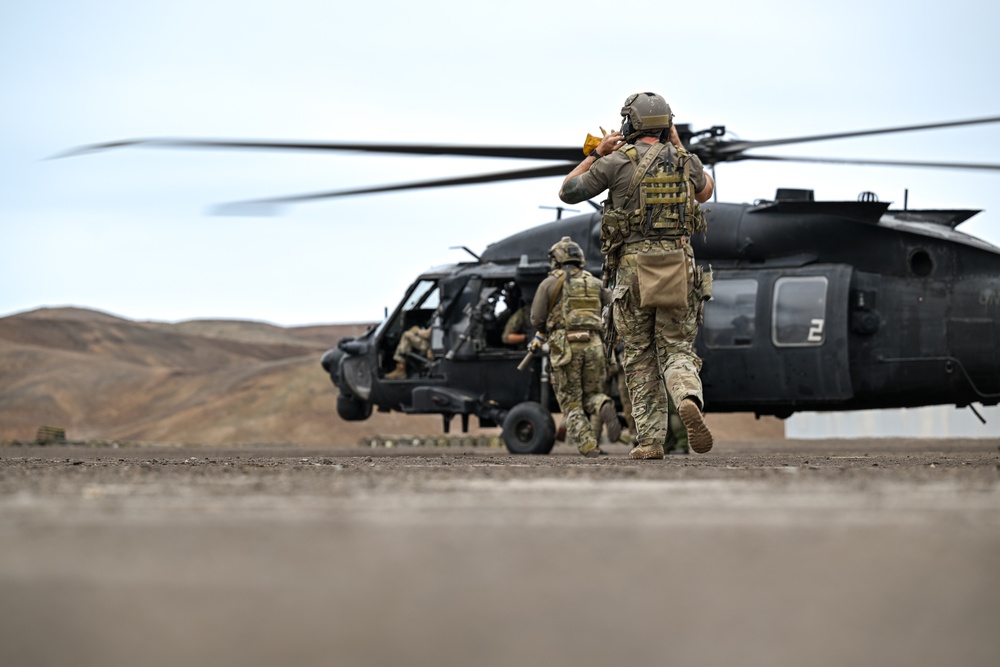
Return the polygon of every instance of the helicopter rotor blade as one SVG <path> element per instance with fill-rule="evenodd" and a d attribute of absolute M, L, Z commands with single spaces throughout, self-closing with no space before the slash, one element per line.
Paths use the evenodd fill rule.
<path fill-rule="evenodd" d="M 247 150 L 280 150 L 364 152 L 419 155 L 486 157 L 521 159 L 555 160 L 575 162 L 581 159 L 581 149 L 576 147 L 550 146 L 509 146 L 426 144 L 264 140 L 197 139 L 187 138 L 140 138 L 85 145 L 57 154 L 53 158 L 71 157 L 112 149 L 134 147 Z M 731 141 L 711 139 L 690 145 L 690 150 L 698 155 L 705 165 L 749 159 L 745 151 L 756 148 L 847 138 L 992 123 L 1000 122 L 1000 116 L 932 123 L 757 141 Z"/>
<path fill-rule="evenodd" d="M 1000 164 L 914 161 L 891 160 L 852 159 L 848 158 L 826 158 L 787 156 L 746 155 L 739 158 L 745 160 L 779 161 L 794 162 L 848 164 L 875 166 L 893 166 L 980 170 L 1000 170 Z"/>
<path fill-rule="evenodd" d="M 868 130 L 844 132 L 760 141 L 705 142 L 704 149 L 711 157 L 712 161 L 732 161 L 750 158 L 741 154 L 745 151 L 754 148 L 819 141 L 894 133 L 915 131 L 1000 122 L 1000 116 L 993 117 L 914 125 Z M 692 149 L 698 152 L 697 148 Z"/>
<path fill-rule="evenodd" d="M 327 151 L 364 152 L 422 155 L 489 157 L 525 159 L 579 161 L 584 157 L 580 147 L 510 146 L 429 144 L 408 144 L 266 140 L 229 140 L 177 138 L 145 138 L 114 141 L 82 146 L 51 156 L 55 158 L 72 157 L 112 149 L 134 147 L 171 148 Z"/>
<path fill-rule="evenodd" d="M 212 209 L 212 213 L 219 215 L 274 215 L 282 206 L 318 200 L 350 196 L 408 190 L 520 180 L 565 175 L 576 164 L 564 163 L 544 167 L 453 178 L 323 192 L 232 202 L 218 205 Z"/>
<path fill-rule="evenodd" d="M 581 148 L 560 146 L 509 146 L 305 141 L 172 138 L 138 138 L 81 146 L 53 156 L 61 158 L 120 148 L 138 147 L 204 149 L 329 151 L 364 152 L 388 154 L 558 160 L 559 164 L 542 167 L 474 176 L 288 196 L 223 204 L 216 209 L 216 213 L 243 214 L 248 211 L 259 214 L 269 208 L 312 200 L 396 191 L 559 176 L 563 176 L 581 160 Z M 815 162 L 863 165 L 904 166 L 957 169 L 996 170 L 1000 165 L 986 164 L 747 155 L 746 151 L 756 148 L 847 138 L 1000 122 L 1000 116 L 971 119 L 758 141 L 724 140 L 724 127 L 718 126 L 702 132 L 690 132 L 688 125 L 679 125 L 686 142 L 693 137 L 707 137 L 687 147 L 709 168 L 718 163 L 745 160 Z"/>

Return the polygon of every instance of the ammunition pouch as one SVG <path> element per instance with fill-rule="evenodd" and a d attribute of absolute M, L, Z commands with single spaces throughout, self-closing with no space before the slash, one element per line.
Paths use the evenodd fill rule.
<path fill-rule="evenodd" d="M 636 256 L 640 303 L 640 307 L 662 309 L 670 311 L 679 317 L 688 311 L 688 292 L 689 258 L 684 248 L 664 253 L 641 253 Z"/>
<path fill-rule="evenodd" d="M 563 366 L 569 363 L 572 357 L 572 350 L 567 339 L 567 333 L 565 329 L 561 329 L 556 331 L 551 332 L 548 339 L 549 351 L 549 362 L 551 367 L 556 368 Z"/>
<path fill-rule="evenodd" d="M 626 238 L 631 234 L 635 219 L 641 220 L 640 211 L 628 211 L 621 209 L 606 209 L 601 221 L 601 253 L 607 256 L 615 254 L 624 243 Z"/>
<path fill-rule="evenodd" d="M 694 270 L 694 285 L 696 295 L 700 301 L 707 301 L 712 299 L 713 295 L 713 272 L 711 267 L 705 268 L 697 265 Z"/>
<path fill-rule="evenodd" d="M 674 165 L 661 162 L 653 168 L 655 173 L 648 174 L 641 180 L 639 188 L 639 207 L 644 213 L 641 225 L 633 230 L 645 235 L 672 234 L 691 234 L 690 225 L 686 215 L 689 201 L 689 188 L 684 169 L 676 169 Z"/>
<path fill-rule="evenodd" d="M 713 272 L 711 267 L 705 268 L 699 266 L 695 266 L 694 273 L 694 289 L 697 307 L 697 323 L 699 326 L 703 324 L 705 303 L 713 298 Z"/>
<path fill-rule="evenodd" d="M 707 224 L 704 213 L 701 208 L 700 204 L 692 197 L 689 201 L 689 217 L 693 234 L 704 234 L 707 230 Z"/>

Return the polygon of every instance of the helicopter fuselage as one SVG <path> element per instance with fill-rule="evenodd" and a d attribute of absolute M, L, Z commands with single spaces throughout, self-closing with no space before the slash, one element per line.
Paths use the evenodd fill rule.
<path fill-rule="evenodd" d="M 707 206 L 708 232 L 692 239 L 698 263 L 714 270 L 714 297 L 706 306 L 696 349 L 704 362 L 702 376 L 708 412 L 748 412 L 785 417 L 797 411 L 829 411 L 980 403 L 993 406 L 1000 398 L 1000 249 L 952 228 L 976 211 L 890 211 L 884 202 L 815 202 L 808 196 L 746 204 L 715 203 Z M 515 368 L 525 351 L 500 344 L 495 297 L 511 285 L 526 304 L 547 272 L 547 250 L 563 236 L 570 236 L 584 248 L 590 272 L 600 276 L 600 214 L 593 213 L 566 218 L 530 229 L 488 246 L 478 262 L 439 267 L 420 276 L 391 316 L 360 339 L 345 339 L 323 357 L 323 365 L 342 394 L 337 405 L 342 418 L 366 418 L 372 409 L 441 414 L 447 419 L 477 415 L 485 426 L 501 422 L 506 412 L 523 401 L 541 402 L 553 411 L 559 410 L 544 383 L 547 374 L 544 360 L 536 360 L 524 374 Z M 431 328 L 434 359 L 420 363 L 406 380 L 386 380 L 401 333 L 412 326 Z"/>

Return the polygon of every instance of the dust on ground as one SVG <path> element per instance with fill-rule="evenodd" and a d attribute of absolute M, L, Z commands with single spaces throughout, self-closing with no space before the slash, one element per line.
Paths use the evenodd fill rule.
<path fill-rule="evenodd" d="M 586 460 L 562 444 L 549 456 L 515 456 L 490 448 L 185 447 L 152 445 L 127 447 L 0 446 L 0 664 L 149 665 L 511 665 L 703 664 L 707 665 L 1000 664 L 1000 570 L 1000 442 L 935 440 L 720 442 L 709 455 L 630 462 L 625 446 L 608 446 L 609 456 Z"/>

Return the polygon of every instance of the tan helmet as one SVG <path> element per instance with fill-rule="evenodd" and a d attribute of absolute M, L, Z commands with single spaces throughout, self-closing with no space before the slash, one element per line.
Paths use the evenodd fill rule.
<path fill-rule="evenodd" d="M 651 92 L 634 93 L 628 97 L 620 112 L 624 119 L 621 132 L 627 142 L 641 134 L 666 130 L 671 127 L 673 115 L 670 107 L 663 97 Z"/>
<path fill-rule="evenodd" d="M 555 267 L 566 263 L 574 263 L 578 266 L 583 266 L 585 259 L 582 248 L 568 236 L 564 236 L 550 248 L 549 257 L 551 262 Z"/>

